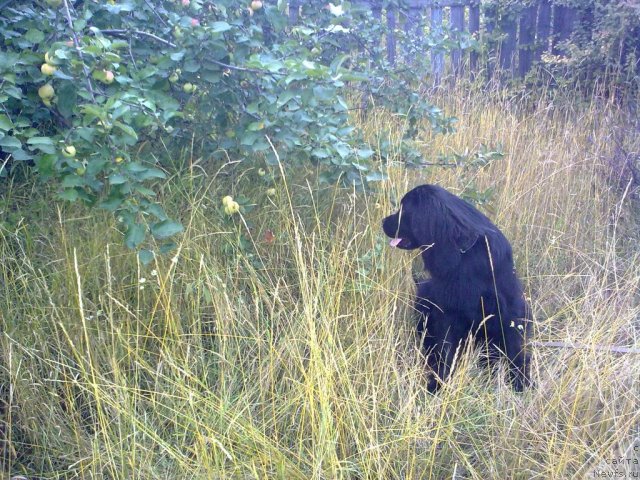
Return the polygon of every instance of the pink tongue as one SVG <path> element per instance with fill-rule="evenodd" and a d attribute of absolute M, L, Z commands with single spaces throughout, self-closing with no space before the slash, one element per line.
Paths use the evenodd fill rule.
<path fill-rule="evenodd" d="M 402 239 L 403 238 L 395 238 L 390 241 L 390 246 L 395 247 L 396 247 L 401 243 Z"/>

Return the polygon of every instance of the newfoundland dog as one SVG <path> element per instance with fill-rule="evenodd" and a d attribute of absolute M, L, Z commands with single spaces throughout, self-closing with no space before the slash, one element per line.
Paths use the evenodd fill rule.
<path fill-rule="evenodd" d="M 529 382 L 529 357 L 525 343 L 531 327 L 530 313 L 523 294 L 523 287 L 516 274 L 510 244 L 500 230 L 483 214 L 459 197 L 436 185 L 424 185 L 413 189 L 402 198 L 399 211 L 383 219 L 383 231 L 391 239 L 390 245 L 405 250 L 420 249 L 425 269 L 431 278 L 425 281 L 418 281 L 415 308 L 420 314 L 418 329 L 428 361 L 433 373 L 429 379 L 428 390 L 434 393 L 450 374 L 456 353 L 472 338 L 485 353 L 488 360 L 494 361 L 503 356 L 508 360 L 513 388 L 520 392 Z"/>

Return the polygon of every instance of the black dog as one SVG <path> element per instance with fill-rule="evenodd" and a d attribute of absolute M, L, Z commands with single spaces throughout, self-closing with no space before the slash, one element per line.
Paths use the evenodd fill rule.
<path fill-rule="evenodd" d="M 449 375 L 455 354 L 470 335 L 486 352 L 491 361 L 503 354 L 509 361 L 512 386 L 519 392 L 529 383 L 529 358 L 525 343 L 531 324 L 529 310 L 523 294 L 523 288 L 515 271 L 510 244 L 500 230 L 484 215 L 468 203 L 437 185 L 422 185 L 408 192 L 401 201 L 400 210 L 382 220 L 384 233 L 392 239 L 391 245 L 403 249 L 421 249 L 424 266 L 432 278 L 417 283 L 416 309 L 420 314 L 418 331 L 422 338 L 429 365 L 435 374 L 429 381 L 429 391 L 434 392 L 439 388 L 439 381 L 445 381 Z"/>

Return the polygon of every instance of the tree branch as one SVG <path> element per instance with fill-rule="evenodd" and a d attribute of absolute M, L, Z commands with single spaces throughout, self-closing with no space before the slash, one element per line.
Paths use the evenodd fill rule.
<path fill-rule="evenodd" d="M 104 30 L 100 30 L 101 33 L 109 35 L 120 36 L 134 35 L 139 36 L 147 37 L 175 49 L 177 45 L 169 41 L 150 33 L 138 30 L 114 29 L 106 29 Z"/>
<path fill-rule="evenodd" d="M 74 29 L 69 7 L 69 0 L 63 0 L 64 4 L 64 10 L 65 14 L 70 30 L 72 34 L 73 42 L 76 50 L 82 63 L 83 69 L 86 79 L 91 97 L 95 104 L 95 95 L 90 76 L 90 72 L 84 61 L 81 47 L 76 33 Z"/>
<path fill-rule="evenodd" d="M 544 342 L 536 341 L 531 343 L 532 346 L 539 347 L 562 348 L 580 350 L 593 350 L 607 352 L 626 354 L 640 354 L 640 349 L 638 348 L 614 346 L 594 345 L 589 345 L 578 343 L 571 343 L 559 341 Z"/>

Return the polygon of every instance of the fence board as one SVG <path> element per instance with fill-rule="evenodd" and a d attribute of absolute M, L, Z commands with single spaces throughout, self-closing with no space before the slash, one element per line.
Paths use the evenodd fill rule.
<path fill-rule="evenodd" d="M 489 78 L 493 77 L 496 67 L 508 76 L 516 74 L 523 78 L 546 51 L 550 51 L 557 55 L 565 54 L 560 44 L 572 38 L 577 23 L 581 22 L 582 28 L 593 21 L 594 12 L 590 10 L 584 11 L 579 19 L 576 8 L 553 3 L 568 0 L 528 0 L 520 14 L 504 13 L 497 3 L 491 1 L 481 5 L 482 0 L 405 0 L 398 6 L 389 5 L 385 0 L 351 0 L 354 10 L 370 9 L 375 20 L 386 25 L 386 57 L 393 66 L 398 62 L 411 63 L 417 56 L 410 44 L 417 40 L 417 44 L 425 31 L 422 14 L 429 8 L 429 30 L 434 39 L 442 38 L 447 24 L 454 36 L 465 30 L 483 44 L 483 51 L 487 53 L 484 59 L 476 49 L 469 53 L 469 71 L 472 77 L 482 68 L 486 68 Z M 434 82 L 438 85 L 445 73 L 445 52 L 432 47 L 430 54 Z M 455 76 L 462 74 L 466 52 L 459 49 L 450 51 L 452 72 Z M 292 25 L 299 21 L 300 15 L 304 15 L 305 2 L 301 0 L 289 0 L 289 18 Z M 401 23 L 408 44 L 401 46 L 402 58 L 398 60 L 398 41 L 394 33 Z M 375 40 L 379 44 L 383 41 L 381 36 Z M 481 16 L 481 6 L 485 13 Z"/>
<path fill-rule="evenodd" d="M 516 51 L 517 29 L 517 24 L 516 19 L 509 16 L 503 16 L 500 20 L 500 25 L 502 32 L 504 32 L 505 37 L 500 44 L 499 51 L 500 51 L 499 58 L 501 70 L 506 73 L 511 74 L 513 73 L 513 62 Z"/>
<path fill-rule="evenodd" d="M 551 30 L 551 4 L 550 0 L 541 0 L 538 13 L 536 47 L 534 58 L 535 61 L 540 61 L 543 53 L 549 50 L 549 38 Z"/>
<path fill-rule="evenodd" d="M 396 26 L 396 11 L 394 7 L 389 7 L 386 14 L 388 31 L 387 38 L 387 56 L 388 60 L 391 65 L 395 65 L 396 61 L 396 39 L 394 33 Z"/>
<path fill-rule="evenodd" d="M 555 5 L 553 9 L 553 31 L 554 33 L 552 37 L 552 53 L 555 55 L 562 55 L 564 52 L 560 45 L 563 42 L 569 39 L 573 30 L 573 26 L 575 18 L 575 8 L 562 5 Z"/>
<path fill-rule="evenodd" d="M 298 21 L 300 8 L 302 3 L 301 0 L 291 0 L 289 3 L 289 20 L 292 25 L 296 24 Z"/>
<path fill-rule="evenodd" d="M 461 6 L 452 6 L 450 14 L 451 28 L 453 32 L 462 32 L 465 28 L 464 20 L 465 12 L 465 7 Z M 462 70 L 462 49 L 454 49 L 452 52 L 452 67 L 455 75 L 459 75 Z"/>
<path fill-rule="evenodd" d="M 523 79 L 531 67 L 533 60 L 536 23 L 537 5 L 529 5 L 522 12 L 519 23 L 518 68 L 518 74 Z"/>
<path fill-rule="evenodd" d="M 444 70 L 444 56 L 443 52 L 432 48 L 431 54 L 432 70 L 435 85 L 440 84 Z M 443 28 L 443 8 L 436 6 L 432 6 L 430 13 L 430 30 L 431 34 L 438 37 L 441 35 Z"/>
<path fill-rule="evenodd" d="M 479 3 L 475 3 L 470 6 L 469 11 L 469 33 L 474 36 L 479 42 L 480 26 L 480 7 Z M 478 66 L 479 55 L 477 51 L 475 50 L 470 53 L 470 70 L 473 76 L 477 70 Z"/>

